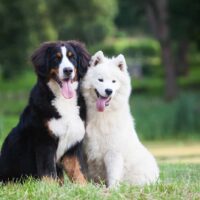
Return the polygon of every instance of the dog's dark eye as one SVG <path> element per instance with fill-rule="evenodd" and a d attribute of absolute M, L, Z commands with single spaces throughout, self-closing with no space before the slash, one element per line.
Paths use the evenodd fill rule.
<path fill-rule="evenodd" d="M 103 82 L 103 79 L 98 79 L 99 82 Z"/>
<path fill-rule="evenodd" d="M 74 56 L 72 52 L 70 51 L 68 51 L 67 54 L 68 58 L 72 58 Z"/>
<path fill-rule="evenodd" d="M 117 80 L 112 80 L 112 83 L 115 83 L 116 81 Z"/>

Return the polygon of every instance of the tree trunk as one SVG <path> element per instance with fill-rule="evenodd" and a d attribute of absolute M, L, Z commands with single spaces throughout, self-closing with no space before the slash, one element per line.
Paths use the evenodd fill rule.
<path fill-rule="evenodd" d="M 176 71 L 173 62 L 172 57 L 172 53 L 170 43 L 161 43 L 162 53 L 162 57 L 163 63 L 165 67 L 165 96 L 166 100 L 172 100 L 176 97 L 178 89 L 177 87 L 176 78 Z"/>
<path fill-rule="evenodd" d="M 146 0 L 145 3 L 146 11 L 149 22 L 155 36 L 158 40 L 160 42 L 162 58 L 162 61 L 165 68 L 165 97 L 167 100 L 171 100 L 175 98 L 177 94 L 178 89 L 176 81 L 176 72 L 174 63 L 173 58 L 171 44 L 170 35 L 169 33 L 170 29 L 168 23 L 168 0 Z"/>
<path fill-rule="evenodd" d="M 178 44 L 177 55 L 177 64 L 176 68 L 178 72 L 179 75 L 184 75 L 184 76 L 188 75 L 189 69 L 188 58 L 188 54 L 189 44 L 187 40 L 185 39 L 181 39 L 183 40 L 180 40 Z"/>

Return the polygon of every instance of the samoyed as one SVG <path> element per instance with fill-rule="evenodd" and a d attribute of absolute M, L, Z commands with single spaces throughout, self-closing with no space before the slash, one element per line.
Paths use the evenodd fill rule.
<path fill-rule="evenodd" d="M 87 178 L 95 182 L 105 181 L 108 187 L 112 187 L 115 186 L 121 182 L 126 182 L 135 185 L 141 185 L 155 183 L 159 176 L 159 170 L 156 161 L 150 152 L 143 146 L 139 140 L 135 130 L 133 118 L 130 113 L 129 100 L 131 89 L 130 77 L 128 73 L 125 59 L 123 55 L 119 55 L 114 58 L 109 58 L 105 57 L 102 51 L 99 51 L 92 57 L 88 71 L 82 83 L 82 92 L 86 102 L 87 108 L 86 135 L 84 141 L 84 148 L 87 159 Z"/>

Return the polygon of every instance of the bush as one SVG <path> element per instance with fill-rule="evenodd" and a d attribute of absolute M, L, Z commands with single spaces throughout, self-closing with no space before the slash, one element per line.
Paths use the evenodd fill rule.
<path fill-rule="evenodd" d="M 99 44 L 92 47 L 90 47 L 90 51 L 93 53 L 99 50 L 102 50 L 107 56 L 111 56 L 120 54 L 124 54 L 127 59 L 128 60 L 132 62 L 128 62 L 129 67 L 133 67 L 138 61 L 141 64 L 142 68 L 142 72 L 144 76 L 163 76 L 164 72 L 165 71 L 161 68 L 160 51 L 160 47 L 158 42 L 157 41 L 150 38 L 121 38 L 117 39 L 114 39 L 106 40 L 103 44 Z"/>
<path fill-rule="evenodd" d="M 118 39 L 114 39 L 106 40 L 103 44 L 99 45 L 99 44 L 90 48 L 93 51 L 97 51 L 100 49 L 104 51 L 108 56 L 111 56 L 116 55 L 122 53 L 127 57 L 134 57 L 140 55 L 144 57 L 159 57 L 160 55 L 160 48 L 159 44 L 156 40 L 148 38 L 120 38 Z"/>
<path fill-rule="evenodd" d="M 200 95 L 197 93 L 182 93 L 178 99 L 171 103 L 167 103 L 159 97 L 143 95 L 137 95 L 131 98 L 131 102 L 130 100 L 132 110 L 135 120 L 136 124 L 136 128 L 140 137 L 140 138 L 148 140 L 159 139 L 185 138 L 196 138 L 196 137 L 200 138 L 199 129 L 200 131 L 200 112 L 199 101 Z"/>
<path fill-rule="evenodd" d="M 80 19 L 76 19 L 73 23 L 66 24 L 65 23 L 61 29 L 60 27 L 59 37 L 60 39 L 69 40 L 73 38 L 73 39 L 77 39 L 85 42 L 89 44 L 93 44 L 97 42 L 95 41 L 102 41 L 106 36 L 112 32 L 112 27 L 110 22 L 105 23 L 104 21 L 98 20 L 84 21 L 81 22 L 82 26 L 78 26 L 76 25 L 80 23 Z"/>
<path fill-rule="evenodd" d="M 182 95 L 177 106 L 175 122 L 175 130 L 179 130 L 179 132 L 195 132 L 198 130 L 200 130 L 200 117 L 199 119 L 200 114 L 199 97 L 197 100 L 197 96 L 192 96 L 188 97 L 185 93 L 184 95 Z"/>

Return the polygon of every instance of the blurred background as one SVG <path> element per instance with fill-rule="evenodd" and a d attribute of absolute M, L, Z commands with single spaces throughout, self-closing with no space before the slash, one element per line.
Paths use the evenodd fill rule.
<path fill-rule="evenodd" d="M 176 144 L 181 141 L 187 141 L 196 142 L 200 141 L 200 28 L 199 24 L 200 18 L 200 0 L 194 0 L 81 0 L 0 0 L 0 115 L 0 145 L 12 127 L 16 125 L 19 116 L 27 102 L 29 93 L 36 80 L 29 58 L 33 50 L 38 47 L 41 42 L 49 40 L 61 40 L 76 39 L 84 42 L 92 55 L 101 48 L 107 56 L 112 56 L 121 53 L 125 55 L 132 79 L 133 92 L 130 101 L 132 112 L 135 118 L 136 126 L 139 136 L 144 141 L 161 141 L 172 141 Z"/>

